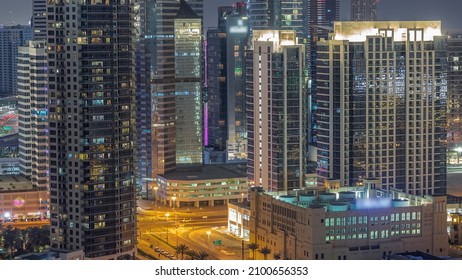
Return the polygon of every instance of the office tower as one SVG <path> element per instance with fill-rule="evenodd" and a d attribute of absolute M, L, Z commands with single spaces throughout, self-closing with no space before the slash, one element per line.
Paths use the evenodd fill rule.
<path fill-rule="evenodd" d="M 176 133 L 176 161 L 177 165 L 184 164 L 202 164 L 203 150 L 203 121 L 202 94 L 203 80 L 202 75 L 203 71 L 202 66 L 202 20 L 188 5 L 185 1 L 181 0 L 179 9 L 174 21 L 174 40 L 175 62 L 175 97 Z"/>
<path fill-rule="evenodd" d="M 206 136 L 208 141 L 207 145 L 217 151 L 226 151 L 227 129 L 227 72 L 226 41 L 227 34 L 226 31 L 226 24 L 228 16 L 233 12 L 234 8 L 231 6 L 218 7 L 218 29 L 210 29 L 207 31 L 206 52 L 207 65 L 206 69 L 207 73 L 206 77 L 207 89 L 207 125 Z"/>
<path fill-rule="evenodd" d="M 157 174 L 163 174 L 175 170 L 176 164 L 176 134 L 175 121 L 176 117 L 175 100 L 175 61 L 174 38 L 174 19 L 179 9 L 179 0 L 156 0 L 155 16 L 156 20 L 155 27 L 156 64 L 154 68 L 153 87 L 153 96 L 151 101 L 152 123 L 152 178 L 156 178 Z M 203 0 L 191 0 L 186 2 L 199 17 L 202 17 L 203 11 Z"/>
<path fill-rule="evenodd" d="M 309 4 L 309 0 L 286 0 L 282 1 L 268 0 L 250 0 L 247 2 L 248 8 L 248 14 L 251 31 L 259 29 L 294 30 L 297 32 L 297 36 L 301 44 L 308 36 L 308 24 L 307 19 Z"/>
<path fill-rule="evenodd" d="M 83 250 L 87 259 L 117 259 L 134 258 L 136 241 L 135 132 L 135 81 L 134 70 L 135 64 L 134 17 L 132 1 L 107 1 L 83 0 L 79 1 L 47 1 L 47 35 L 49 114 L 49 151 L 51 210 L 51 248 L 66 251 Z"/>
<path fill-rule="evenodd" d="M 228 16 L 235 12 L 235 7 L 233 6 L 220 6 L 216 9 L 218 9 L 218 30 L 223 31 L 227 30 L 226 29 L 226 23 Z"/>
<path fill-rule="evenodd" d="M 0 97 L 10 97 L 14 96 L 17 90 L 17 65 L 18 47 L 24 45 L 26 41 L 32 39 L 32 30 L 30 26 L 14 25 L 16 26 L 0 26 L 0 61 L 2 62 L 0 65 Z"/>
<path fill-rule="evenodd" d="M 44 191 L 48 190 L 48 131 L 47 123 L 48 115 L 48 95 L 46 77 L 47 79 L 47 61 L 45 41 L 28 41 L 28 46 L 19 47 L 18 54 L 18 90 L 17 94 L 18 102 L 18 111 L 19 121 L 18 125 L 19 145 L 19 163 L 21 175 L 30 178 L 33 187 L 40 191 Z"/>
<path fill-rule="evenodd" d="M 446 194 L 446 81 L 445 70 L 446 56 L 444 40 L 441 36 L 441 23 L 437 21 L 381 21 L 379 22 L 336 22 L 330 40 L 318 43 L 318 85 L 317 89 L 318 103 L 318 173 L 321 186 L 339 187 L 348 186 L 362 186 L 366 178 L 379 180 L 378 187 L 384 189 L 397 189 L 410 194 L 419 195 L 429 195 Z"/>
<path fill-rule="evenodd" d="M 33 35 L 33 40 L 46 40 L 47 35 L 46 32 L 46 0 L 33 0 L 33 14 L 31 20 L 31 24 Z"/>
<path fill-rule="evenodd" d="M 309 115 L 308 136 L 308 143 L 316 143 L 317 139 L 316 135 L 317 133 L 317 128 L 316 111 L 318 107 L 317 103 L 316 90 L 317 83 L 316 79 L 317 75 L 316 72 L 317 52 L 316 50 L 317 42 L 323 39 L 327 39 L 329 34 L 332 30 L 333 22 L 339 19 L 340 12 L 340 4 L 339 0 L 311 0 L 309 4 L 308 24 L 309 28 L 309 36 L 307 50 L 307 59 L 308 77 L 309 81 L 308 84 L 309 90 L 308 107 L 310 111 Z"/>
<path fill-rule="evenodd" d="M 448 88 L 447 93 L 447 104 L 448 108 L 447 113 L 448 131 L 448 135 L 447 139 L 448 143 L 448 164 L 459 164 L 460 162 L 462 147 L 462 67 L 462 35 L 458 34 L 452 34 L 447 41 L 448 62 L 447 85 Z"/>
<path fill-rule="evenodd" d="M 303 187 L 304 171 L 305 141 L 306 109 L 304 105 L 305 92 L 304 73 L 305 52 L 304 45 L 296 43 L 296 36 L 294 31 L 267 30 L 254 30 L 252 35 L 253 49 L 248 52 L 248 61 L 246 71 L 247 84 L 246 91 L 247 106 L 248 154 L 247 169 L 250 187 L 261 186 L 264 190 L 279 191 L 296 189 Z"/>
<path fill-rule="evenodd" d="M 245 77 L 245 53 L 247 48 L 247 44 L 249 36 L 249 29 L 247 17 L 239 14 L 234 14 L 229 16 L 227 20 L 226 31 L 227 36 L 226 40 L 227 96 L 227 137 L 227 160 L 246 160 L 247 156 L 247 138 L 246 115 L 246 105 L 245 88 L 246 84 Z"/>
<path fill-rule="evenodd" d="M 137 112 L 136 119 L 137 131 L 136 154 L 137 162 L 136 175 L 138 188 L 147 188 L 151 181 L 152 170 L 151 167 L 152 163 L 151 138 L 151 105 L 152 85 L 153 71 L 156 63 L 155 32 L 155 4 L 154 0 L 140 0 L 135 3 L 136 35 L 136 78 Z"/>
<path fill-rule="evenodd" d="M 376 21 L 377 19 L 377 4 L 378 0 L 351 0 L 351 21 Z"/>

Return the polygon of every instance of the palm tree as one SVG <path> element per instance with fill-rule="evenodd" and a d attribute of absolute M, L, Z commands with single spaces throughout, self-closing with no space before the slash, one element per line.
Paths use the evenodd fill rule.
<path fill-rule="evenodd" d="M 189 256 L 191 260 L 196 259 L 197 255 L 198 257 L 198 252 L 194 250 L 191 249 L 185 252 L 185 254 Z"/>
<path fill-rule="evenodd" d="M 254 260 L 255 258 L 255 252 L 259 247 L 260 246 L 256 243 L 249 243 L 248 245 L 248 249 L 252 251 L 252 254 Z"/>
<path fill-rule="evenodd" d="M 196 256 L 198 260 L 206 260 L 209 255 L 208 253 L 204 251 L 201 251 L 197 253 Z"/>
<path fill-rule="evenodd" d="M 181 259 L 183 259 L 185 253 L 188 251 L 189 247 L 185 244 L 181 244 L 179 245 L 178 245 L 176 249 L 176 253 L 181 254 Z"/>
<path fill-rule="evenodd" d="M 271 248 L 270 250 L 269 248 L 265 246 L 266 247 L 264 247 L 259 250 L 259 254 L 260 253 L 264 255 L 264 260 L 267 260 L 267 254 L 268 256 L 271 252 Z"/>
<path fill-rule="evenodd" d="M 279 253 L 274 253 L 273 255 L 273 259 L 276 260 L 280 260 L 281 258 L 281 254 Z"/>

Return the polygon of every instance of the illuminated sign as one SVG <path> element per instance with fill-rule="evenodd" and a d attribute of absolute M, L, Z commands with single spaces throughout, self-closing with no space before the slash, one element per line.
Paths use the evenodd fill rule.
<path fill-rule="evenodd" d="M 248 31 L 248 30 L 247 26 L 232 26 L 229 28 L 229 32 L 232 33 L 247 33 Z"/>

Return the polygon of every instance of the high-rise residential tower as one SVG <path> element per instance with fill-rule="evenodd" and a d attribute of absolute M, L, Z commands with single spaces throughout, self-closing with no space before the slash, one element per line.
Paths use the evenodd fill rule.
<path fill-rule="evenodd" d="M 46 14 L 47 16 L 46 9 L 46 0 L 33 0 L 33 14 L 31 20 L 31 24 L 33 35 L 33 40 L 46 40 L 47 36 L 46 31 Z"/>
<path fill-rule="evenodd" d="M 1 60 L 0 69 L 0 97 L 10 97 L 14 96 L 17 90 L 17 66 L 18 48 L 26 43 L 25 42 L 32 39 L 32 30 L 30 26 L 14 25 L 16 26 L 0 26 L 0 62 Z"/>
<path fill-rule="evenodd" d="M 377 4 L 378 0 L 351 0 L 351 21 L 376 21 L 377 19 Z"/>
<path fill-rule="evenodd" d="M 447 113 L 448 135 L 447 139 L 448 143 L 448 164 L 460 164 L 462 141 L 462 34 L 452 34 L 447 41 L 448 63 L 448 69 L 447 84 L 448 90 L 447 95 L 448 100 L 447 104 L 448 108 Z"/>
<path fill-rule="evenodd" d="M 174 21 L 174 40 L 175 62 L 175 94 L 176 136 L 176 161 L 177 165 L 186 164 L 202 164 L 203 150 L 203 114 L 202 99 L 203 77 L 202 60 L 203 56 L 202 49 L 202 20 L 189 6 L 185 1 L 180 0 L 180 5 Z"/>
<path fill-rule="evenodd" d="M 49 147 L 48 130 L 48 100 L 47 73 L 48 75 L 45 41 L 28 41 L 28 45 L 19 47 L 18 54 L 18 89 L 17 93 L 18 103 L 18 111 L 19 121 L 18 125 L 19 145 L 19 159 L 20 173 L 31 180 L 33 187 L 40 191 L 44 191 L 48 190 L 48 151 Z"/>
<path fill-rule="evenodd" d="M 417 196 L 446 194 L 446 92 L 447 88 L 445 69 L 447 61 L 444 42 L 445 38 L 441 36 L 441 23 L 437 21 L 370 21 L 368 22 L 336 22 L 331 40 L 318 42 L 318 83 L 317 92 L 319 108 L 317 112 L 318 128 L 318 173 L 320 186 L 340 187 L 355 186 L 362 186 L 366 180 L 376 180 L 378 187 L 384 189 L 397 189 Z"/>
<path fill-rule="evenodd" d="M 304 103 L 305 91 L 304 72 L 305 52 L 304 45 L 296 43 L 296 33 L 292 31 L 270 30 L 254 30 L 252 35 L 253 49 L 248 51 L 248 61 L 246 69 L 247 81 L 246 95 L 247 103 L 248 153 L 247 170 L 250 187 L 262 187 L 266 190 L 279 191 L 297 189 L 303 187 L 305 164 L 305 140 L 306 110 Z"/>
<path fill-rule="evenodd" d="M 47 1 L 47 39 L 48 73 L 49 153 L 51 209 L 51 248 L 66 251 L 83 250 L 87 259 L 113 259 L 134 258 L 136 242 L 135 137 L 135 82 L 134 69 L 135 65 L 133 1 L 127 0 L 95 0 L 63 1 Z"/>

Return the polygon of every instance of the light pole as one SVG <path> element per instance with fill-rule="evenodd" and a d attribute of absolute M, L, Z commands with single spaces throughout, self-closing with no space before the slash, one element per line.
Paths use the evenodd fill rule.
<path fill-rule="evenodd" d="M 178 225 L 175 226 L 176 242 L 176 249 L 177 247 L 176 252 L 176 259 L 178 259 Z"/>
<path fill-rule="evenodd" d="M 157 194 L 158 186 L 155 186 L 153 187 L 154 191 L 154 202 L 156 210 L 156 220 L 157 218 Z"/>
<path fill-rule="evenodd" d="M 169 244 L 168 241 L 168 232 L 169 234 L 168 228 L 168 224 L 166 227 L 166 240 L 167 244 Z"/>
<path fill-rule="evenodd" d="M 209 248 L 210 247 L 209 244 L 209 240 L 211 233 L 211 231 L 207 231 L 206 234 L 207 232 L 207 247 Z"/>

